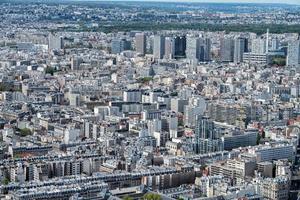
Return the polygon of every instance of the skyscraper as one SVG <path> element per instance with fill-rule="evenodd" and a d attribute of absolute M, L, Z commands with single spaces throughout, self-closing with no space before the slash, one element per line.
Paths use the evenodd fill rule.
<path fill-rule="evenodd" d="M 292 67 L 299 67 L 300 65 L 300 40 L 298 39 L 299 40 L 290 41 L 288 44 L 287 61 L 287 66 Z"/>
<path fill-rule="evenodd" d="M 204 61 L 210 61 L 211 59 L 211 40 L 209 38 L 205 38 L 204 41 Z"/>
<path fill-rule="evenodd" d="M 143 33 L 136 33 L 135 38 L 136 52 L 137 52 L 142 55 L 145 55 L 146 53 L 146 35 Z"/>
<path fill-rule="evenodd" d="M 274 50 L 272 51 L 277 50 L 279 49 L 279 40 L 277 38 L 273 38 L 271 42 L 271 50 Z"/>
<path fill-rule="evenodd" d="M 153 49 L 153 55 L 155 59 L 162 59 L 164 55 L 165 47 L 165 38 L 164 36 L 156 35 L 155 37 L 154 35 L 153 46 L 154 46 Z"/>
<path fill-rule="evenodd" d="M 111 52 L 114 54 L 118 54 L 122 52 L 122 51 L 129 50 L 131 47 L 131 43 L 125 39 L 113 39 L 111 43 Z"/>
<path fill-rule="evenodd" d="M 209 38 L 200 38 L 191 36 L 193 37 L 187 37 L 186 50 L 186 57 L 190 62 L 195 63 L 199 61 L 208 61 L 210 60 L 211 42 Z"/>
<path fill-rule="evenodd" d="M 252 40 L 251 51 L 252 54 L 265 54 L 267 50 L 266 48 L 267 44 L 266 40 L 261 38 L 256 38 L 258 39 L 254 39 Z"/>
<path fill-rule="evenodd" d="M 52 33 L 50 33 L 48 37 L 48 46 L 49 50 L 59 50 L 63 48 L 63 39 L 62 37 Z"/>
<path fill-rule="evenodd" d="M 186 53 L 186 36 L 176 36 L 175 39 L 175 58 L 185 58 L 186 54 L 185 51 Z"/>
<path fill-rule="evenodd" d="M 235 63 L 239 63 L 243 62 L 243 53 L 246 52 L 247 46 L 246 48 L 247 39 L 239 37 L 235 39 L 234 48 L 234 61 Z"/>
<path fill-rule="evenodd" d="M 222 140 L 220 138 L 218 131 L 216 131 L 214 122 L 207 117 L 203 117 L 199 114 L 196 118 L 195 136 L 194 151 L 201 154 L 206 153 L 217 151 L 222 151 L 224 147 L 223 146 Z"/>
<path fill-rule="evenodd" d="M 198 62 L 199 52 L 199 38 L 195 37 L 190 37 L 192 36 L 188 37 L 187 36 L 186 51 L 186 58 L 191 62 L 196 63 Z"/>
<path fill-rule="evenodd" d="M 168 37 L 166 38 L 165 39 L 165 58 L 169 59 L 173 59 L 175 54 L 175 42 L 174 38 Z"/>
<path fill-rule="evenodd" d="M 233 61 L 234 53 L 234 40 L 231 38 L 227 38 L 223 37 L 222 39 L 221 37 L 220 50 L 220 61 L 223 62 L 231 62 Z"/>

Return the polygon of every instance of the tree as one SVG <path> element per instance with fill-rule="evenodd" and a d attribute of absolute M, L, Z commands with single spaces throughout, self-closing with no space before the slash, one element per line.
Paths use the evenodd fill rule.
<path fill-rule="evenodd" d="M 4 178 L 2 181 L 3 186 L 4 185 L 8 185 L 10 181 L 8 178 Z"/>
<path fill-rule="evenodd" d="M 24 129 L 19 129 L 20 135 L 22 137 L 24 137 L 32 134 L 31 130 L 27 128 L 22 128 Z"/>
<path fill-rule="evenodd" d="M 53 77 L 53 75 L 56 71 L 56 69 L 52 67 L 48 67 L 50 66 L 46 67 L 45 72 L 47 74 L 51 74 Z"/>
<path fill-rule="evenodd" d="M 127 195 L 122 199 L 125 200 L 133 200 L 133 198 Z"/>
<path fill-rule="evenodd" d="M 150 193 L 145 194 L 142 198 L 144 200 L 161 200 L 162 199 L 160 195 L 158 194 Z"/>

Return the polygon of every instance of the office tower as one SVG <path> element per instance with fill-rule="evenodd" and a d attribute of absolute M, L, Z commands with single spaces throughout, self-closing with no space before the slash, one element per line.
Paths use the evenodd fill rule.
<path fill-rule="evenodd" d="M 210 61 L 211 59 L 211 40 L 209 38 L 205 38 L 204 41 L 204 61 Z"/>
<path fill-rule="evenodd" d="M 168 59 L 173 59 L 175 54 L 175 40 L 172 38 L 171 37 L 167 37 L 165 40 L 165 58 Z"/>
<path fill-rule="evenodd" d="M 165 45 L 165 38 L 164 36 L 156 35 L 155 37 L 154 35 L 153 44 L 153 55 L 155 59 L 162 59 L 164 55 Z"/>
<path fill-rule="evenodd" d="M 207 117 L 203 117 L 200 115 L 199 114 L 196 118 L 196 121 L 195 134 L 197 138 L 206 139 L 216 139 L 214 132 L 214 122 Z"/>
<path fill-rule="evenodd" d="M 189 61 L 197 63 L 198 62 L 199 52 L 199 38 L 195 37 L 187 37 L 186 48 L 186 57 Z"/>
<path fill-rule="evenodd" d="M 71 70 L 79 70 L 80 68 L 80 64 L 83 63 L 83 59 L 79 57 L 72 57 L 71 60 Z"/>
<path fill-rule="evenodd" d="M 299 40 L 290 41 L 288 44 L 287 61 L 287 66 L 290 67 L 299 67 L 300 65 L 300 40 L 298 39 Z"/>
<path fill-rule="evenodd" d="M 221 38 L 220 45 L 220 61 L 223 62 L 231 62 L 233 61 L 234 53 L 234 42 L 232 38 L 223 38 L 225 37 Z"/>
<path fill-rule="evenodd" d="M 251 53 L 254 54 L 265 54 L 267 49 L 266 48 L 266 40 L 265 40 L 261 38 L 256 38 L 258 39 L 254 39 L 252 40 Z"/>
<path fill-rule="evenodd" d="M 50 33 L 48 37 L 48 46 L 49 50 L 61 50 L 63 47 L 63 39 L 62 37 L 52 33 Z"/>
<path fill-rule="evenodd" d="M 142 55 L 145 55 L 146 53 L 146 35 L 143 33 L 136 33 L 135 38 L 136 52 L 137 52 Z"/>
<path fill-rule="evenodd" d="M 176 59 L 181 58 L 185 58 L 186 54 L 185 51 L 186 53 L 186 36 L 176 36 L 175 39 L 175 57 Z"/>
<path fill-rule="evenodd" d="M 236 38 L 234 44 L 234 61 L 235 63 L 239 63 L 243 62 L 243 54 L 247 48 L 246 45 L 247 40 L 244 38 L 238 37 L 240 38 Z"/>
<path fill-rule="evenodd" d="M 273 38 L 271 42 L 271 50 L 273 50 L 274 51 L 279 49 L 279 40 L 277 38 Z"/>
<path fill-rule="evenodd" d="M 203 117 L 200 115 L 196 117 L 195 135 L 194 148 L 195 153 L 199 153 L 201 154 L 213 152 L 217 151 L 221 151 L 224 149 L 222 140 L 220 138 L 220 134 L 216 131 L 214 122 L 207 117 Z"/>
<path fill-rule="evenodd" d="M 131 46 L 131 45 L 130 41 L 128 41 L 125 39 L 113 39 L 111 43 L 111 53 L 116 54 L 118 54 L 126 50 L 130 50 Z"/>
<path fill-rule="evenodd" d="M 199 61 L 209 61 L 210 59 L 210 55 L 211 43 L 210 39 L 206 38 L 189 37 L 187 38 L 186 51 L 186 55 L 187 59 L 193 63 L 197 63 Z"/>

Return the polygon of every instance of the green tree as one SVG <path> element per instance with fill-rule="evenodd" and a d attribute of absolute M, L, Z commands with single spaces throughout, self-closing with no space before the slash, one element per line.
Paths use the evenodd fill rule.
<path fill-rule="evenodd" d="M 133 198 L 127 195 L 124 197 L 123 196 L 123 200 L 133 200 Z"/>
<path fill-rule="evenodd" d="M 45 72 L 47 74 L 51 74 L 53 77 L 53 75 L 56 71 L 56 69 L 52 67 L 48 67 L 50 66 L 46 67 Z"/>
<path fill-rule="evenodd" d="M 2 181 L 3 186 L 4 185 L 8 185 L 10 182 L 11 181 L 7 178 L 4 178 Z"/>
<path fill-rule="evenodd" d="M 160 195 L 159 194 L 149 193 L 147 194 L 145 194 L 142 199 L 145 200 L 161 200 L 162 199 Z"/>
<path fill-rule="evenodd" d="M 27 128 L 22 128 L 24 129 L 19 129 L 20 135 L 22 137 L 24 137 L 32 134 L 31 130 Z"/>

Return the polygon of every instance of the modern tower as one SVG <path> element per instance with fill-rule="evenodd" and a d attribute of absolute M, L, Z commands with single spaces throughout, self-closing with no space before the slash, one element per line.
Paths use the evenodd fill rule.
<path fill-rule="evenodd" d="M 240 38 L 236 38 L 234 44 L 234 63 L 239 63 L 243 62 L 243 53 L 246 52 L 247 48 L 246 46 L 247 40 L 247 39 L 239 37 Z"/>
<path fill-rule="evenodd" d="M 227 38 L 223 37 L 222 39 L 221 37 L 220 50 L 220 61 L 223 62 L 233 62 L 234 52 L 234 40 L 231 38 Z"/>
<path fill-rule="evenodd" d="M 300 40 L 298 39 L 299 40 L 290 41 L 288 44 L 287 61 L 287 66 L 290 67 L 300 67 Z"/>
<path fill-rule="evenodd" d="M 135 42 L 136 52 L 137 52 L 142 55 L 145 55 L 146 53 L 146 35 L 143 33 L 136 33 L 135 38 Z"/>
<path fill-rule="evenodd" d="M 165 53 L 164 57 L 167 59 L 173 59 L 175 54 L 175 39 L 171 37 L 167 37 L 166 39 L 165 37 Z"/>
<path fill-rule="evenodd" d="M 165 52 L 165 38 L 164 36 L 156 35 L 155 34 L 153 41 L 153 55 L 155 59 L 162 59 L 165 53 L 164 50 Z"/>
<path fill-rule="evenodd" d="M 260 54 L 258 55 L 265 54 L 267 52 L 266 45 L 267 47 L 267 43 L 266 40 L 261 38 L 256 38 L 258 39 L 254 39 L 252 40 L 251 53 L 254 54 Z"/>
<path fill-rule="evenodd" d="M 175 58 L 185 58 L 186 54 L 186 36 L 176 36 L 175 39 Z"/>

